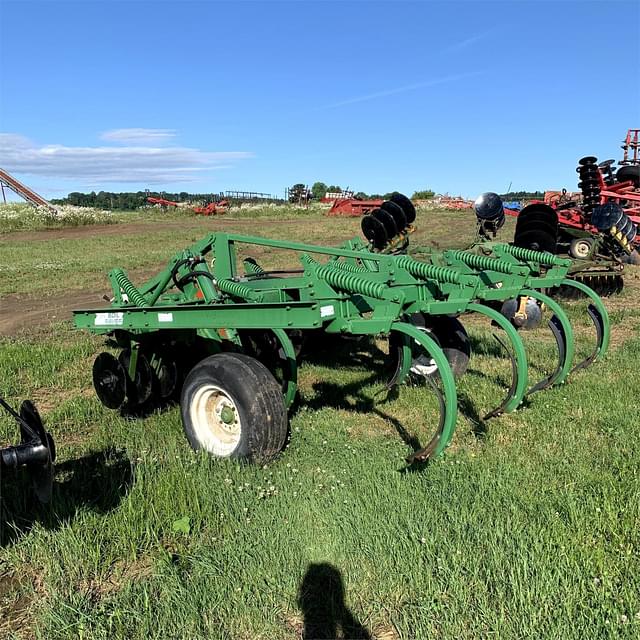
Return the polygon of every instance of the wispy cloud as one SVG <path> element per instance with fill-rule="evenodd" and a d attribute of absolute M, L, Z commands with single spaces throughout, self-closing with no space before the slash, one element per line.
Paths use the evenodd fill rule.
<path fill-rule="evenodd" d="M 176 136 L 176 131 L 171 129 L 126 128 L 116 129 L 106 131 L 101 134 L 100 138 L 107 141 L 131 144 L 160 144 L 172 139 Z"/>
<path fill-rule="evenodd" d="M 437 78 L 399 87 L 392 88 L 381 90 L 376 92 L 347 99 L 318 107 L 318 110 L 335 108 L 367 101 L 428 87 L 455 82 L 459 80 L 479 75 L 485 72 L 481 71 L 474 71 Z"/>
<path fill-rule="evenodd" d="M 39 145 L 21 135 L 10 133 L 0 133 L 0 166 L 13 173 L 74 180 L 99 185 L 105 183 L 133 183 L 142 185 L 180 183 L 196 181 L 198 173 L 229 167 L 237 161 L 252 157 L 254 153 L 243 151 L 206 151 L 189 147 L 133 146 L 105 146 L 83 147 L 57 144 Z"/>
<path fill-rule="evenodd" d="M 493 28 L 452 44 L 444 48 L 440 53 L 445 54 L 456 52 L 471 46 L 480 41 L 497 32 L 497 28 Z"/>

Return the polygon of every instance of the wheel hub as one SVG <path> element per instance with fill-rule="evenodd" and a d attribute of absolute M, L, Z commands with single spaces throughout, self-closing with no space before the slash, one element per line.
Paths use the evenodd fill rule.
<path fill-rule="evenodd" d="M 223 457 L 229 456 L 239 445 L 241 436 L 241 420 L 234 400 L 222 389 L 214 385 L 204 385 L 195 393 L 191 407 L 192 421 L 204 448 L 213 454 Z"/>

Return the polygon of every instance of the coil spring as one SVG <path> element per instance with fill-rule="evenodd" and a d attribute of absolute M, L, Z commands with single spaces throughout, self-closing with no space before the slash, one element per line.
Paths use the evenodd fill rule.
<path fill-rule="evenodd" d="M 590 216 L 594 206 L 598 205 L 600 201 L 600 184 L 599 177 L 600 173 L 596 163 L 597 159 L 593 157 L 586 157 L 579 160 L 579 165 L 576 170 L 580 178 L 579 186 L 583 196 L 583 210 Z"/>
<path fill-rule="evenodd" d="M 357 293 L 380 299 L 384 299 L 385 292 L 388 290 L 382 283 L 376 282 L 366 279 L 354 274 L 337 270 L 325 265 L 317 267 L 317 275 L 325 280 L 332 286 L 343 291 Z"/>
<path fill-rule="evenodd" d="M 332 261 L 329 265 L 333 268 L 338 268 L 344 271 L 355 273 L 368 273 L 371 271 L 363 266 L 348 262 L 342 261 Z"/>
<path fill-rule="evenodd" d="M 121 289 L 127 296 L 130 302 L 139 307 L 145 307 L 149 306 L 148 303 L 144 297 L 133 284 L 126 275 L 122 269 L 115 269 L 113 272 L 113 276 Z"/>
<path fill-rule="evenodd" d="M 552 254 L 510 245 L 502 245 L 503 249 L 508 253 L 521 260 L 536 262 L 546 266 L 566 266 L 567 261 Z"/>
<path fill-rule="evenodd" d="M 217 286 L 220 291 L 233 296 L 246 299 L 251 301 L 258 302 L 262 301 L 263 296 L 255 291 L 250 287 L 244 284 L 225 279 L 221 279 L 216 281 Z"/>
<path fill-rule="evenodd" d="M 494 271 L 506 274 L 512 274 L 515 266 L 498 258 L 489 257 L 473 254 L 461 250 L 449 251 L 453 258 L 460 260 L 469 266 L 475 269 L 488 270 Z"/>
<path fill-rule="evenodd" d="M 460 281 L 460 273 L 448 267 L 441 267 L 417 261 L 407 256 L 401 256 L 397 258 L 397 263 L 401 268 L 405 269 L 415 276 L 424 279 L 428 279 L 457 285 Z"/>
<path fill-rule="evenodd" d="M 265 273 L 264 269 L 252 258 L 246 258 L 243 262 L 245 269 L 247 274 L 256 275 L 261 275 Z"/>

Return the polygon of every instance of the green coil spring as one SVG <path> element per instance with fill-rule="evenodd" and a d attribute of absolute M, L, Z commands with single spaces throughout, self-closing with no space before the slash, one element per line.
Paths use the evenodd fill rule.
<path fill-rule="evenodd" d="M 317 275 L 326 280 L 329 284 L 337 289 L 347 292 L 352 292 L 380 299 L 384 299 L 388 289 L 384 284 L 366 279 L 354 274 L 338 270 L 328 266 L 319 266 L 317 269 Z"/>
<path fill-rule="evenodd" d="M 225 279 L 216 280 L 216 284 L 219 290 L 227 294 L 254 302 L 261 302 L 263 299 L 263 295 L 255 291 L 250 287 L 244 284 Z"/>
<path fill-rule="evenodd" d="M 500 273 L 511 274 L 514 272 L 514 265 L 497 258 L 490 257 L 473 254 L 460 250 L 447 251 L 447 254 L 453 258 L 461 261 L 465 264 L 475 269 L 495 271 Z"/>
<path fill-rule="evenodd" d="M 499 245 L 503 250 L 518 259 L 521 260 L 536 262 L 548 266 L 570 266 L 570 261 L 546 252 L 542 252 L 511 245 Z"/>
<path fill-rule="evenodd" d="M 341 270 L 353 273 L 368 273 L 371 271 L 363 266 L 348 262 L 342 261 L 331 261 L 329 266 L 341 269 Z"/>
<path fill-rule="evenodd" d="M 144 297 L 128 278 L 122 269 L 113 269 L 113 276 L 121 289 L 127 296 L 130 302 L 139 307 L 145 307 L 149 306 L 148 303 Z"/>
<path fill-rule="evenodd" d="M 446 267 L 441 267 L 417 261 L 407 256 L 400 256 L 396 259 L 398 266 L 405 269 L 414 276 L 424 279 L 429 279 L 452 284 L 459 284 L 461 274 L 453 269 Z"/>
<path fill-rule="evenodd" d="M 243 262 L 245 269 L 246 273 L 252 275 L 261 275 L 265 273 L 264 269 L 252 258 L 246 258 Z"/>

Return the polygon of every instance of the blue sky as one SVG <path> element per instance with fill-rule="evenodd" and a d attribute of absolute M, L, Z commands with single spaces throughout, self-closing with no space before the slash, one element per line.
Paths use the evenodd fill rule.
<path fill-rule="evenodd" d="M 586 154 L 618 159 L 627 128 L 640 126 L 640 2 L 607 1 L 415 2 L 262 1 L 208 2 L 88 0 L 81 2 L 0 0 L 0 165 L 51 198 L 75 190 L 155 190 L 205 192 L 235 189 L 282 193 L 289 184 L 319 180 L 369 192 L 433 190 L 471 196 L 487 190 L 576 187 L 576 160 Z"/>

